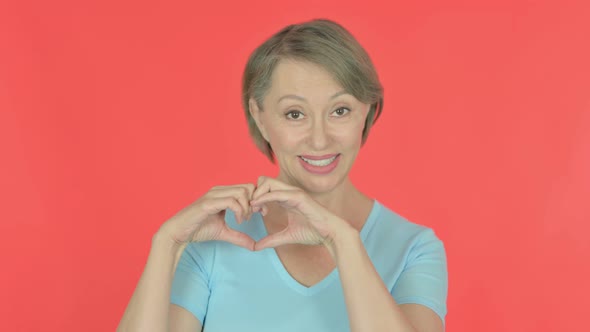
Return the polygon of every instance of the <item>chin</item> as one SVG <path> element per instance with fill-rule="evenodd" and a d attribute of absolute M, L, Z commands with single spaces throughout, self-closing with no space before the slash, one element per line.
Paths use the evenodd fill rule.
<path fill-rule="evenodd" d="M 303 174 L 302 178 L 300 178 L 298 182 L 305 191 L 310 193 L 317 194 L 328 193 L 333 191 L 341 185 L 345 178 L 340 172 L 336 172 L 332 174 L 324 175 L 320 176 L 312 174 Z"/>

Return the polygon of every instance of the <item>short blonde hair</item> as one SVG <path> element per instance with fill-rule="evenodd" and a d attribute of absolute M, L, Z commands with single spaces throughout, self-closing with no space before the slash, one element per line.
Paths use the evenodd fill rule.
<path fill-rule="evenodd" d="M 249 99 L 253 98 L 262 111 L 263 100 L 270 87 L 272 74 L 276 66 L 281 59 L 289 59 L 306 61 L 319 65 L 328 71 L 341 86 L 358 100 L 370 106 L 363 133 L 362 142 L 364 144 L 368 136 L 370 129 L 382 112 L 383 104 L 383 89 L 371 60 L 367 53 L 354 37 L 347 30 L 337 23 L 326 19 L 315 19 L 310 21 L 287 26 L 272 36 L 253 51 L 249 58 L 243 74 L 242 87 L 242 101 L 250 133 L 257 147 L 274 163 L 274 156 L 271 146 L 264 138 L 259 130 L 255 121 L 250 112 Z"/>

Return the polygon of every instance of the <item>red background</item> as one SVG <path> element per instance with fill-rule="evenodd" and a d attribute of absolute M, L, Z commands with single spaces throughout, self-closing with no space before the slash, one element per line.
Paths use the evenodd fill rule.
<path fill-rule="evenodd" d="M 240 102 L 240 79 L 248 54 L 263 40 L 287 24 L 319 17 L 334 19 L 349 29 L 371 54 L 385 88 L 385 110 L 360 155 L 352 175 L 360 188 L 410 220 L 433 227 L 446 246 L 449 266 L 448 331 L 586 331 L 590 304 L 590 224 L 590 10 L 585 1 L 438 1 L 424 2 L 326 1 L 321 3 L 269 1 L 252 4 L 188 1 L 13 1 L 0 3 L 0 175 L 1 331 L 114 331 L 145 264 L 151 237 L 159 225 L 214 185 L 254 182 L 259 175 L 276 175 L 276 170 L 254 147 L 248 136 Z"/>

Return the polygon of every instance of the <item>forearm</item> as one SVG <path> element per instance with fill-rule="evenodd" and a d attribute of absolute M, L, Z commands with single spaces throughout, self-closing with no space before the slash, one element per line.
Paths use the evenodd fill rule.
<path fill-rule="evenodd" d="M 152 240 L 152 244 L 145 268 L 116 331 L 126 332 L 131 331 L 152 331 L 163 332 L 168 330 L 168 319 L 169 313 L 171 285 L 175 270 L 181 254 L 184 247 L 175 244 L 157 233 Z"/>
<path fill-rule="evenodd" d="M 352 228 L 341 232 L 332 244 L 330 250 L 337 264 L 342 285 L 351 329 L 352 332 L 370 331 L 375 332 L 387 331 L 406 332 L 417 332 L 405 316 L 393 298 L 374 267 L 365 249 L 358 232 Z"/>

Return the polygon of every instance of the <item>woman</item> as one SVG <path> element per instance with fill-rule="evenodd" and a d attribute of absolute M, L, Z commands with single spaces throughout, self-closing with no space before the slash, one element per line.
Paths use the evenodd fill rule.
<path fill-rule="evenodd" d="M 251 134 L 260 150 L 272 161 L 278 161 L 279 175 L 275 178 L 261 176 L 257 183 L 215 187 L 164 223 L 154 236 L 146 267 L 120 323 L 119 331 L 194 331 L 203 329 L 212 331 L 443 331 L 446 311 L 447 280 L 446 259 L 443 244 L 430 229 L 407 221 L 354 187 L 348 176 L 355 159 L 382 107 L 382 89 L 370 59 L 358 42 L 341 26 L 329 20 L 314 20 L 303 24 L 287 26 L 253 51 L 245 70 L 243 84 L 243 102 Z"/>

